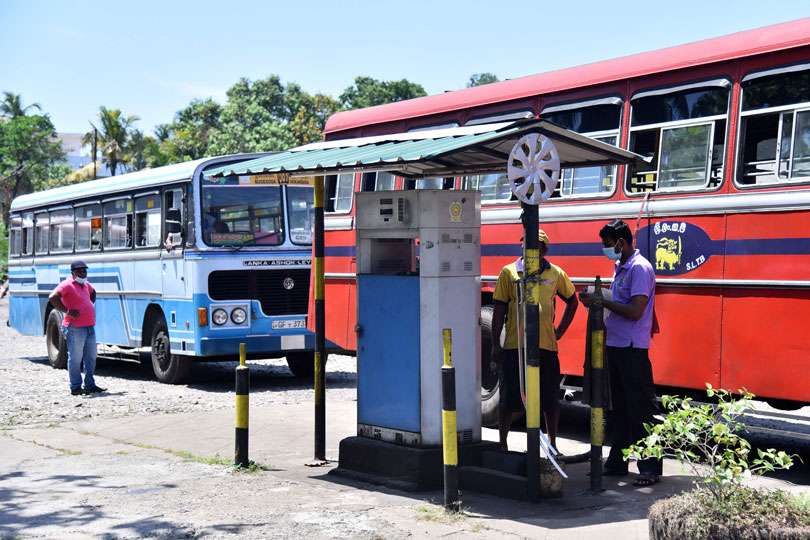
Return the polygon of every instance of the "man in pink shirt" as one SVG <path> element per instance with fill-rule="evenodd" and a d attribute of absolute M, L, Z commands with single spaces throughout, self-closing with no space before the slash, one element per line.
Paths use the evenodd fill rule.
<path fill-rule="evenodd" d="M 106 391 L 95 384 L 94 373 L 96 362 L 96 341 L 94 329 L 96 292 L 87 280 L 87 265 L 82 261 L 76 261 L 71 264 L 71 277 L 61 282 L 50 295 L 49 300 L 53 307 L 64 314 L 62 329 L 65 336 L 68 350 L 68 367 L 71 395 L 80 395 L 82 391 L 82 382 L 81 371 L 84 366 L 84 394 L 93 394 Z"/>

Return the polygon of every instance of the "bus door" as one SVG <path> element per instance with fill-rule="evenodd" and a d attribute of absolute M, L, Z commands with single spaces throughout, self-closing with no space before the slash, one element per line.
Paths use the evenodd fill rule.
<path fill-rule="evenodd" d="M 187 296 L 187 276 L 183 254 L 183 247 L 184 241 L 183 232 L 173 232 L 178 223 L 181 231 L 186 223 L 182 188 L 165 190 L 163 197 L 164 241 L 161 247 L 162 293 L 164 297 L 182 298 Z"/>

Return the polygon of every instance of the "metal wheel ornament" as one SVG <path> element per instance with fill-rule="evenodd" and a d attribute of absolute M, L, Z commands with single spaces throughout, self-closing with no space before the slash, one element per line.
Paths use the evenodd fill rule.
<path fill-rule="evenodd" d="M 547 137 L 538 133 L 530 133 L 520 138 L 510 152 L 507 170 L 507 175 L 512 191 L 520 201 L 529 204 L 536 205 L 548 199 L 556 188 L 559 180 L 560 172 L 560 161 L 558 152 L 553 142 Z"/>

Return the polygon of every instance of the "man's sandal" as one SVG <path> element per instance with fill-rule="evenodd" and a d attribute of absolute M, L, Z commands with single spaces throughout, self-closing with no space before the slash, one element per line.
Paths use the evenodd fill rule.
<path fill-rule="evenodd" d="M 640 487 L 645 487 L 650 486 L 659 482 L 661 478 L 657 475 L 649 474 L 642 474 L 633 481 L 633 486 Z"/>

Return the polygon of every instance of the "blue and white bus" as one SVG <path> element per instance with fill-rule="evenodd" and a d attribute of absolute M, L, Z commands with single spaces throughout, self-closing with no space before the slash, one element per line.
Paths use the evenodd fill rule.
<path fill-rule="evenodd" d="M 60 327 L 63 315 L 50 307 L 47 296 L 59 282 L 69 276 L 69 263 L 78 258 L 89 264 L 88 278 L 97 291 L 97 337 L 101 353 L 136 356 L 151 363 L 158 381 L 177 384 L 185 379 L 194 360 L 217 360 L 238 358 L 239 343 L 245 341 L 249 357 L 286 357 L 291 370 L 298 376 L 311 375 L 314 339 L 306 327 L 311 262 L 312 188 L 308 184 L 296 185 L 265 176 L 206 178 L 206 171 L 254 156 L 237 155 L 199 160 L 102 179 L 21 196 L 12 201 L 10 216 L 9 288 L 10 293 L 9 324 L 23 335 L 45 335 L 49 360 L 56 369 L 66 367 L 66 351 Z"/>

